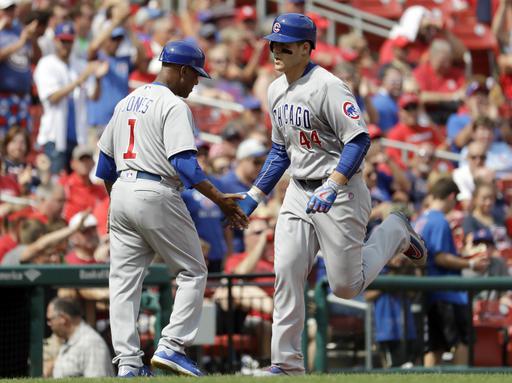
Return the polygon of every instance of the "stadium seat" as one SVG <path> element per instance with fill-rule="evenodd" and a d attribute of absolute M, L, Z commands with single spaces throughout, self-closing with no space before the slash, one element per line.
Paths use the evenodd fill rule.
<path fill-rule="evenodd" d="M 506 329 L 502 327 L 498 327 L 481 325 L 474 326 L 475 341 L 473 349 L 474 351 L 474 366 L 485 367 L 499 367 L 505 365 L 507 350 L 507 341 Z"/>
<path fill-rule="evenodd" d="M 488 50 L 497 51 L 498 47 L 497 41 L 494 35 L 488 26 L 484 24 L 478 23 L 475 16 L 456 17 L 451 28 L 452 33 L 460 39 L 469 50 Z"/>
<path fill-rule="evenodd" d="M 474 302 L 473 315 L 473 325 L 478 326 L 506 327 L 507 323 L 506 318 L 500 311 L 500 304 L 499 300 L 479 300 Z"/>
<path fill-rule="evenodd" d="M 403 12 L 403 7 L 401 3 L 397 0 L 352 0 L 351 4 L 353 7 L 365 12 L 389 19 L 398 20 Z"/>

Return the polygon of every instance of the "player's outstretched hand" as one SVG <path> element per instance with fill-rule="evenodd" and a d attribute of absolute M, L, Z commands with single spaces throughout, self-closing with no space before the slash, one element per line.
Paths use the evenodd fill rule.
<path fill-rule="evenodd" d="M 248 220 L 247 216 L 237 202 L 245 197 L 240 194 L 224 194 L 219 204 L 219 206 L 225 215 L 228 223 L 232 228 L 239 229 L 243 229 L 247 228 L 248 224 Z"/>
<path fill-rule="evenodd" d="M 327 213 L 332 206 L 336 198 L 340 185 L 328 178 L 322 185 L 315 190 L 313 195 L 309 201 L 306 209 L 306 213 Z"/>

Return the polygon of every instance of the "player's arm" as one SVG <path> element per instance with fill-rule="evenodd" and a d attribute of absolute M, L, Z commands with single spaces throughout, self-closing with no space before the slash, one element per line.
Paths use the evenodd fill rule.
<path fill-rule="evenodd" d="M 325 182 L 320 187 L 316 189 L 313 195 L 309 200 L 306 211 L 307 213 L 324 212 L 328 212 L 334 202 L 339 191 L 342 186 L 348 183 L 351 178 L 358 170 L 370 146 L 370 138 L 367 132 L 362 132 L 345 144 L 340 156 L 340 159 L 336 168 Z"/>
<path fill-rule="evenodd" d="M 110 157 L 102 151 L 100 151 L 96 173 L 96 176 L 104 180 L 104 184 L 108 194 L 110 197 L 111 190 L 113 185 L 117 179 L 118 175 L 114 158 Z"/>
<path fill-rule="evenodd" d="M 245 197 L 239 204 L 246 215 L 249 216 L 256 208 L 261 201 L 271 192 L 286 170 L 290 166 L 290 161 L 287 154 L 285 146 L 272 142 L 272 147 L 251 189 L 246 193 Z"/>
<path fill-rule="evenodd" d="M 247 227 L 248 220 L 246 216 L 234 201 L 244 197 L 240 195 L 225 194 L 219 191 L 207 178 L 197 161 L 196 152 L 192 150 L 187 150 L 173 155 L 169 158 L 169 162 L 177 172 L 185 187 L 190 188 L 194 188 L 219 206 L 223 212 L 228 218 L 232 226 L 242 229 Z"/>
<path fill-rule="evenodd" d="M 352 140 L 345 144 L 340 156 L 340 159 L 336 168 L 333 172 L 330 177 L 333 181 L 341 185 L 345 185 L 358 170 L 370 146 L 370 138 L 367 132 L 363 132 L 356 136 Z"/>

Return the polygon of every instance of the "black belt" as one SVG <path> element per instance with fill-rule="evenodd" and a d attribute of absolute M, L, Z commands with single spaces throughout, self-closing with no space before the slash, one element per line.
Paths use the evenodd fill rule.
<path fill-rule="evenodd" d="M 296 179 L 296 180 L 303 188 L 308 190 L 315 189 L 321 186 L 327 179 L 328 178 L 323 178 L 325 179 Z M 354 175 L 361 173 L 361 171 L 359 168 Z"/>
<path fill-rule="evenodd" d="M 160 182 L 162 181 L 162 177 L 158 175 L 151 173 L 143 171 L 137 171 L 136 179 L 143 179 L 150 180 L 158 182 Z"/>
<path fill-rule="evenodd" d="M 316 189 L 322 185 L 325 179 L 296 179 L 297 182 L 305 189 L 311 190 L 312 189 Z"/>

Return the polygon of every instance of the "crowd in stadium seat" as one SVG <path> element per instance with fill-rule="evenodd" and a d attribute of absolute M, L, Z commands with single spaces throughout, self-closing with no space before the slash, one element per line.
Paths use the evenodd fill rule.
<path fill-rule="evenodd" d="M 165 10 L 166 1 L 140 0 L 0 0 L 0 219 L 0 267 L 30 263 L 86 265 L 108 263 L 108 197 L 101 181 L 94 176 L 98 139 L 107 124 L 117 102 L 138 86 L 153 81 L 161 66 L 158 58 L 163 45 L 169 40 L 185 38 L 195 41 L 206 53 L 206 69 L 213 79 L 202 79 L 187 102 L 201 131 L 217 135 L 213 140 L 197 137 L 198 160 L 212 182 L 225 192 L 245 192 L 255 179 L 271 143 L 266 90 L 278 74 L 273 68 L 269 47 L 261 37 L 268 31 L 277 9 L 269 9 L 267 15 L 258 14 L 255 1 L 191 0 L 182 11 Z M 443 179 L 453 179 L 459 191 L 453 208 L 444 211 L 455 245 L 454 254 L 460 261 L 455 268 L 432 256 L 427 269 L 404 271 L 428 276 L 436 268 L 457 269 L 456 275 L 511 275 L 512 263 L 512 0 L 411 1 L 405 0 L 388 7 L 374 1 L 352 1 L 356 7 L 397 21 L 386 39 L 344 28 L 313 12 L 307 13 L 317 24 L 318 40 L 312 59 L 349 84 L 366 121 L 372 139 L 363 174 L 371 193 L 373 206 L 368 232 L 396 207 L 406 210 L 413 221 L 432 208 L 432 187 Z M 244 233 L 224 229 L 220 209 L 193 189 L 182 193 L 203 243 L 209 272 L 244 273 L 271 271 L 271 258 L 273 239 L 271 233 L 288 181 L 285 176 L 254 220 L 265 227 Z M 398 366 L 406 362 L 419 362 L 395 353 L 400 336 L 391 325 L 377 328 L 377 339 L 389 357 L 382 365 Z M 238 308 L 265 321 L 271 321 L 270 289 L 256 288 L 261 308 L 248 310 L 242 296 L 235 297 Z M 392 294 L 370 294 L 367 298 L 383 316 L 394 317 L 400 304 Z M 512 295 L 506 292 L 491 296 L 504 307 L 503 326 L 512 326 Z M 106 300 L 105 291 L 77 291 L 72 295 L 84 301 Z M 307 1 L 286 0 L 282 11 L 304 13 Z M 409 265 L 401 259 L 391 261 L 385 272 L 398 273 Z M 215 107 L 193 100 L 199 96 L 224 102 L 226 107 Z M 336 32 L 336 43 L 327 39 L 331 26 Z M 269 359 L 268 350 L 258 347 L 259 357 Z M 209 296 L 214 300 L 225 292 L 220 289 Z M 385 139 L 398 141 L 404 145 L 391 146 Z M 443 346 L 448 351 L 455 343 Z M 218 298 L 220 310 L 225 306 Z"/>

